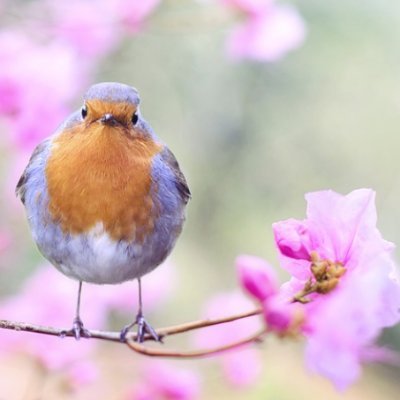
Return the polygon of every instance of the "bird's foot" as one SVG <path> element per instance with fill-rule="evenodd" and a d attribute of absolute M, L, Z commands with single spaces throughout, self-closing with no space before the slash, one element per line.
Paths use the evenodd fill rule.
<path fill-rule="evenodd" d="M 79 340 L 81 337 L 88 338 L 92 335 L 90 333 L 84 326 L 82 320 L 78 317 L 76 317 L 73 322 L 72 331 L 74 336 L 76 340 Z"/>
<path fill-rule="evenodd" d="M 136 317 L 134 322 L 126 326 L 121 330 L 120 334 L 120 338 L 121 342 L 126 342 L 126 337 L 130 330 L 137 324 L 138 327 L 136 338 L 137 343 L 143 343 L 146 335 L 150 335 L 153 340 L 158 342 L 162 342 L 162 338 L 158 335 L 154 329 L 145 319 L 140 312 Z"/>

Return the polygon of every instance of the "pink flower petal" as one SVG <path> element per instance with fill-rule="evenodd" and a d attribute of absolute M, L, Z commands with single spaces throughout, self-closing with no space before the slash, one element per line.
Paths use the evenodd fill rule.
<path fill-rule="evenodd" d="M 380 235 L 376 228 L 375 194 L 372 190 L 366 189 L 360 189 L 352 192 L 345 197 L 332 191 L 326 191 L 311 193 L 306 195 L 308 220 L 313 223 L 317 232 L 313 235 L 319 237 L 319 241 L 326 254 L 319 250 L 320 256 L 328 258 L 334 261 L 340 261 L 344 263 L 348 261 L 349 254 L 354 246 L 358 246 L 358 237 L 363 241 L 364 239 L 369 240 L 367 236 L 371 235 L 378 238 Z"/>

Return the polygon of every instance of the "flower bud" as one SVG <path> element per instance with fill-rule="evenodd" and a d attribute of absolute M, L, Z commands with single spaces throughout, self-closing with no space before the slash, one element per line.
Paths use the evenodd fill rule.
<path fill-rule="evenodd" d="M 241 285 L 248 293 L 259 301 L 263 301 L 277 293 L 278 289 L 278 282 L 275 271 L 273 269 L 265 260 L 254 256 L 242 255 L 236 259 L 236 265 L 237 271 Z"/>
<path fill-rule="evenodd" d="M 284 256 L 296 259 L 310 260 L 310 247 L 307 225 L 301 222 L 293 219 L 287 219 L 289 220 L 278 222 L 273 224 L 273 228 L 276 244 L 279 250 Z"/>

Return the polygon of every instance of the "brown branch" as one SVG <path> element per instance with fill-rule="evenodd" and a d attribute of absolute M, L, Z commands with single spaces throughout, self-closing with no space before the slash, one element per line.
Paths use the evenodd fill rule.
<path fill-rule="evenodd" d="M 210 326 L 231 322 L 260 314 L 262 310 L 255 310 L 253 311 L 239 314 L 228 317 L 210 320 L 201 320 L 183 324 L 158 329 L 157 334 L 162 338 L 168 336 L 182 333 Z M 60 337 L 74 337 L 74 332 L 70 329 L 66 329 L 30 324 L 22 322 L 18 322 L 5 320 L 0 320 L 0 329 L 7 329 L 17 331 L 21 331 Z M 90 338 L 116 342 L 120 342 L 120 332 L 111 331 L 88 330 L 90 337 L 84 337 L 86 340 Z M 136 341 L 136 333 L 131 332 L 126 336 L 126 341 Z M 147 340 L 152 340 L 151 336 L 147 335 L 144 339 Z"/>
<path fill-rule="evenodd" d="M 175 358 L 200 358 L 239 348 L 252 343 L 262 342 L 261 341 L 268 331 L 265 327 L 264 329 L 251 336 L 229 344 L 218 347 L 208 349 L 189 351 L 182 351 L 168 350 L 156 348 L 150 348 L 131 340 L 127 340 L 126 344 L 131 349 L 137 353 L 147 356 L 152 357 Z"/>
<path fill-rule="evenodd" d="M 227 323 L 246 318 L 258 315 L 262 313 L 262 309 L 257 309 L 252 311 L 231 316 L 212 320 L 213 319 L 208 319 L 191 322 L 179 325 L 172 326 L 158 329 L 157 333 L 161 338 L 190 331 L 216 325 Z"/>

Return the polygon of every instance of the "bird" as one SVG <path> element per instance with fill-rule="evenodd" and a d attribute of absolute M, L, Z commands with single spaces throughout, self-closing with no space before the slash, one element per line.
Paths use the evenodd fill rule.
<path fill-rule="evenodd" d="M 53 134 L 37 145 L 16 187 L 16 194 L 24 205 L 33 239 L 42 255 L 47 259 L 62 273 L 78 282 L 78 288 L 75 317 L 70 331 L 77 340 L 90 335 L 81 318 L 80 311 L 82 282 L 97 284 L 116 284 L 131 280 L 138 280 L 138 311 L 134 320 L 120 331 L 121 341 L 125 341 L 129 331 L 137 324 L 136 340 L 143 342 L 147 334 L 157 341 L 161 339 L 144 317 L 143 312 L 141 278 L 162 263 L 171 252 L 182 229 L 185 219 L 185 209 L 191 195 L 187 182 L 174 155 L 163 141 L 159 139 L 141 114 L 139 92 L 134 87 L 118 82 L 101 82 L 91 86 L 83 97 L 83 106 L 65 119 Z"/>

